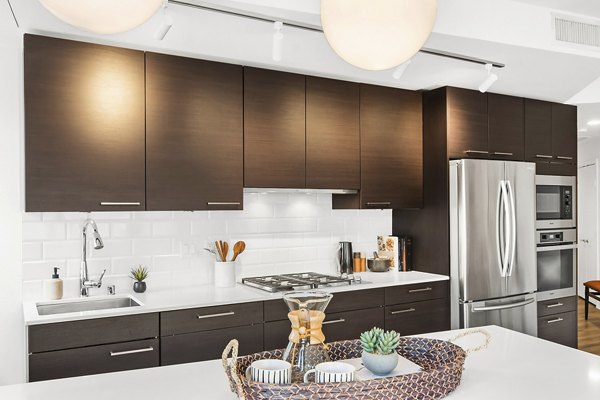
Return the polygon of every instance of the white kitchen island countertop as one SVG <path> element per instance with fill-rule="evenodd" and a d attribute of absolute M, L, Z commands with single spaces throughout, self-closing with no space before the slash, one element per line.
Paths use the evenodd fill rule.
<path fill-rule="evenodd" d="M 159 312 L 189 308 L 217 306 L 229 304 L 264 301 L 282 298 L 282 292 L 272 293 L 238 283 L 235 287 L 227 288 L 217 288 L 210 284 L 181 287 L 174 287 L 170 289 L 156 290 L 149 289 L 146 293 L 132 295 L 141 302 L 143 306 L 47 315 L 38 315 L 35 301 L 24 302 L 23 307 L 25 325 L 31 325 L 60 322 L 135 314 Z M 438 281 L 449 280 L 448 276 L 427 273 L 415 271 L 405 272 L 390 271 L 383 273 L 364 272 L 358 274 L 364 283 L 337 287 L 319 289 L 333 293 L 356 290 L 361 290 L 393 286 L 424 283 Z M 84 301 L 110 297 L 93 295 L 83 300 Z"/>
<path fill-rule="evenodd" d="M 467 356 L 461 385 L 445 399 L 453 400 L 585 400 L 597 398 L 600 391 L 600 357 L 498 327 L 490 326 L 482 328 L 493 336 L 488 348 Z M 0 387 L 0 400 L 100 400 L 113 399 L 134 400 L 169 399 L 228 400 L 236 398 L 230 391 L 220 360 L 202 362 L 42 382 Z M 472 335 L 456 342 L 465 348 L 474 347 L 484 342 L 482 335 Z M 461 331 L 447 331 L 423 336 L 447 340 Z"/>

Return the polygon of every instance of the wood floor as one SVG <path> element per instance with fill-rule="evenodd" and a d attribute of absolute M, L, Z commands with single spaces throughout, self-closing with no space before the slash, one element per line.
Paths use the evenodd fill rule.
<path fill-rule="evenodd" d="M 584 318 L 584 308 L 585 304 L 584 300 L 579 299 L 578 306 L 578 347 L 580 350 L 595 354 L 600 356 L 600 310 L 595 308 L 592 304 L 589 309 L 589 314 L 587 322 Z"/>

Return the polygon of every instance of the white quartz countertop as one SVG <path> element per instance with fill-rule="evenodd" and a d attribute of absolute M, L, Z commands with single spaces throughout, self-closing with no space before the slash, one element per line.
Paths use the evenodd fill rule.
<path fill-rule="evenodd" d="M 270 293 L 243 285 L 239 283 L 233 288 L 216 288 L 212 285 L 201 285 L 155 291 L 151 288 L 145 293 L 132 296 L 141 302 L 143 306 L 48 315 L 38 315 L 35 301 L 24 302 L 23 307 L 25 325 L 31 325 L 125 315 L 165 311 L 190 308 L 216 306 L 229 304 L 262 301 L 282 298 L 282 293 Z M 448 280 L 447 276 L 433 274 L 414 271 L 406 272 L 389 271 L 391 272 L 379 273 L 367 272 L 358 274 L 365 283 L 338 287 L 321 289 L 332 293 L 385 287 Z M 92 300 L 96 298 L 105 298 L 109 296 L 90 296 L 87 300 Z"/>
<path fill-rule="evenodd" d="M 595 399 L 600 391 L 600 357 L 495 326 L 483 327 L 492 337 L 488 348 L 471 354 L 467 357 L 460 386 L 446 398 L 452 400 L 522 400 L 539 399 L 548 400 Z M 83 397 L 87 400 L 123 399 L 132 400 L 165 399 L 193 399 L 230 400 L 236 398 L 230 391 L 220 360 L 202 362 L 42 382 L 0 387 L 0 400 L 77 400 Z M 475 347 L 485 341 L 480 334 L 462 338 L 456 342 L 465 348 Z M 450 331 L 421 336 L 440 339 L 452 338 L 461 331 Z"/>

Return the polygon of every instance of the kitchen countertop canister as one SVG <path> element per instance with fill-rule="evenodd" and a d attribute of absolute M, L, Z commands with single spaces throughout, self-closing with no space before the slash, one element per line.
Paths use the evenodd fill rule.
<path fill-rule="evenodd" d="M 600 392 L 600 357 L 495 326 L 483 327 L 491 336 L 491 342 L 487 348 L 471 354 L 466 359 L 465 368 L 460 386 L 446 398 L 450 400 L 580 400 L 596 398 Z M 220 359 L 202 362 L 41 382 L 0 387 L 0 400 L 78 400 L 82 398 L 88 400 L 125 399 L 130 400 L 175 399 L 230 400 L 237 398 L 231 393 Z M 467 348 L 477 347 L 486 340 L 480 335 L 472 335 L 458 340 L 457 344 Z M 450 339 L 463 331 L 448 331 L 420 336 L 439 339 Z"/>

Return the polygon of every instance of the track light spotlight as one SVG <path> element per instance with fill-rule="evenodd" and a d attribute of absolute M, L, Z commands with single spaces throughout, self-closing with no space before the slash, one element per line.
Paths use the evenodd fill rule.
<path fill-rule="evenodd" d="M 155 39 L 162 41 L 166 36 L 172 27 L 173 25 L 173 20 L 167 11 L 168 1 L 164 1 L 162 7 L 163 13 L 163 17 L 161 23 L 159 27 L 156 31 L 154 35 Z"/>
<path fill-rule="evenodd" d="M 407 68 L 411 63 L 411 59 L 408 60 L 395 68 L 392 75 L 394 79 L 399 80 L 403 75 Z"/>
<path fill-rule="evenodd" d="M 487 76 L 485 80 L 479 85 L 479 90 L 481 93 L 485 93 L 498 79 L 497 75 L 491 72 L 493 65 L 491 64 L 485 64 L 485 68 L 487 72 Z"/>
<path fill-rule="evenodd" d="M 278 62 L 282 60 L 283 46 L 283 34 L 281 30 L 283 26 L 283 23 L 279 21 L 274 22 L 273 45 L 272 43 L 272 59 Z"/>

